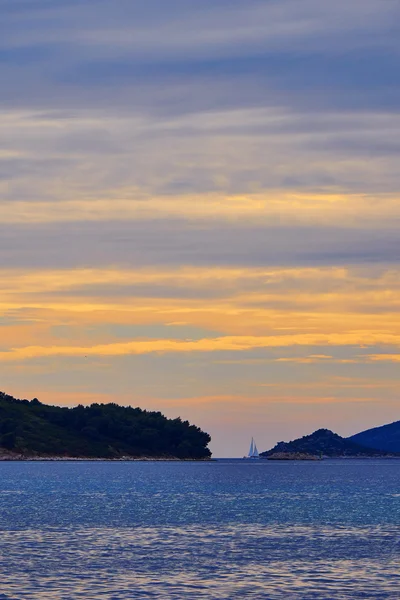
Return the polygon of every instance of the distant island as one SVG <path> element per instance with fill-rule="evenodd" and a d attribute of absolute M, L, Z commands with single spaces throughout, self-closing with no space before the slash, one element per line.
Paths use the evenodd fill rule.
<path fill-rule="evenodd" d="M 361 445 L 376 449 L 379 449 L 391 453 L 400 453 L 400 421 L 396 421 L 396 422 L 367 430 L 352 436 L 348 440 Z"/>
<path fill-rule="evenodd" d="M 123 407 L 113 403 L 107 404 L 95 404 L 85 407 L 81 405 L 71 408 L 46 405 L 37 400 L 19 400 L 0 391 L 0 459 L 6 460 L 34 458 L 61 459 L 71 458 L 106 459 L 133 459 L 137 458 L 195 460 L 209 459 L 211 455 L 208 445 L 211 440 L 209 434 L 181 419 L 168 419 L 159 412 L 150 412 L 139 408 Z"/>
<path fill-rule="evenodd" d="M 294 440 L 290 442 L 280 442 L 273 448 L 259 455 L 264 458 L 279 460 L 310 460 L 321 457 L 338 458 L 353 458 L 400 456 L 400 421 L 395 423 L 363 432 L 349 438 L 344 438 L 327 429 L 320 429 L 309 435 Z"/>

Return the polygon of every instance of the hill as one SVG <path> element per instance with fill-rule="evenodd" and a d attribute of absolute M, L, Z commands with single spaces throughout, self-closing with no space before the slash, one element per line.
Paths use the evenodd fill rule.
<path fill-rule="evenodd" d="M 211 457 L 211 453 L 207 446 L 211 439 L 209 435 L 197 427 L 179 419 L 168 419 L 159 412 L 149 412 L 139 408 L 123 407 L 116 404 L 93 404 L 87 407 L 80 405 L 74 408 L 64 408 L 42 404 L 39 400 L 18 400 L 0 391 L 0 450 L 30 456 L 60 456 L 98 458 L 118 458 L 122 456 L 137 457 L 158 457 L 188 459 L 203 459 Z"/>
<path fill-rule="evenodd" d="M 385 456 L 387 453 L 383 451 L 364 447 L 352 441 L 350 441 L 327 429 L 320 429 L 311 434 L 290 442 L 279 442 L 275 447 L 268 451 L 260 455 L 266 457 L 279 453 L 294 454 L 298 453 L 317 456 L 323 455 L 330 457 L 347 457 L 351 456 L 358 457 L 362 457 Z"/>
<path fill-rule="evenodd" d="M 359 433 L 348 438 L 349 441 L 368 447 L 394 453 L 400 453 L 400 421 L 382 426 L 373 428 Z"/>

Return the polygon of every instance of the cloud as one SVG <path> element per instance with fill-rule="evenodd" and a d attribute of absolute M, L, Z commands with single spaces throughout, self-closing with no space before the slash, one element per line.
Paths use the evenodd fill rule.
<path fill-rule="evenodd" d="M 153 197 L 131 194 L 128 190 L 115 191 L 109 199 L 70 200 L 51 202 L 17 201 L 0 204 L 0 219 L 3 224 L 38 224 L 119 221 L 138 221 L 167 220 L 172 221 L 180 219 L 190 223 L 210 224 L 219 223 L 236 224 L 240 222 L 243 227 L 263 224 L 267 227 L 273 225 L 288 225 L 309 226 L 313 224 L 325 226 L 342 223 L 355 228 L 367 228 L 374 222 L 380 221 L 382 227 L 390 227 L 393 217 L 400 218 L 399 199 L 397 195 L 383 195 L 376 197 L 359 194 L 340 194 L 268 191 L 262 193 L 241 195 L 207 194 Z"/>
<path fill-rule="evenodd" d="M 233 351 L 244 351 L 257 348 L 263 348 L 297 346 L 330 346 L 357 345 L 374 346 L 379 344 L 386 345 L 400 346 L 400 335 L 388 332 L 372 332 L 366 331 L 343 334 L 332 333 L 320 334 L 310 334 L 258 336 L 227 336 L 216 338 L 207 338 L 195 340 L 160 339 L 156 340 L 137 340 L 128 342 L 90 346 L 69 346 L 60 344 L 56 346 L 30 346 L 18 348 L 11 348 L 7 351 L 0 353 L 0 360 L 11 362 L 39 357 L 58 356 L 78 356 L 85 357 L 94 355 L 101 356 L 118 356 L 155 353 L 181 353 Z"/>
<path fill-rule="evenodd" d="M 233 267 L 302 266 L 389 264 L 395 265 L 398 261 L 399 239 L 397 227 L 373 228 L 284 226 L 242 226 L 237 223 L 229 225 L 216 223 L 188 225 L 184 220 L 171 220 L 90 222 L 60 223 L 49 226 L 12 226 L 0 225 L 0 268 L 31 268 L 39 265 L 43 268 L 96 268 L 104 266 L 120 265 L 125 268 L 180 265 Z"/>
<path fill-rule="evenodd" d="M 368 354 L 366 358 L 374 362 L 382 362 L 395 363 L 400 362 L 400 354 L 387 354 L 383 353 L 381 354 Z"/>
<path fill-rule="evenodd" d="M 266 210 L 266 216 L 273 214 L 277 219 L 298 210 L 298 220 L 313 219 L 325 203 L 330 218 L 334 209 L 348 219 L 356 216 L 375 217 L 378 202 L 384 214 L 395 210 L 400 181 L 396 166 L 398 162 L 400 122 L 397 112 L 350 111 L 342 114 L 331 112 L 309 116 L 301 111 L 266 106 L 219 111 L 198 111 L 189 115 L 152 117 L 136 111 L 118 113 L 118 109 L 103 110 L 87 109 L 70 114 L 60 111 L 6 111 L 0 114 L 4 157 L 0 157 L 0 191 L 3 202 L 15 201 L 15 216 L 37 212 L 35 219 L 80 218 L 95 218 L 110 218 L 106 213 L 137 215 L 160 211 L 162 217 L 176 215 L 186 203 L 185 215 L 201 217 L 201 209 L 204 204 L 204 217 L 235 217 L 234 204 L 238 218 Z M 31 201 L 37 206 L 24 206 Z"/>

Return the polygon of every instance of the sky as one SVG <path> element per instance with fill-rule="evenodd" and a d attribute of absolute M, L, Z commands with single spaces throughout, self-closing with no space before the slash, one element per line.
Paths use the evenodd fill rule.
<path fill-rule="evenodd" d="M 89 0 L 0 0 L 0 389 L 15 396 L 66 406 L 114 401 L 188 419 L 211 434 L 213 456 L 243 456 L 253 435 L 260 451 L 326 426 L 344 436 L 400 418 L 400 2 L 393 0 Z"/>

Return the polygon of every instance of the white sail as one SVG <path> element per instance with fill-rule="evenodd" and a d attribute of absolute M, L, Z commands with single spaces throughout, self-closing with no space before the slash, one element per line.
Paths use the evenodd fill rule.
<path fill-rule="evenodd" d="M 254 452 L 254 444 L 253 439 L 252 437 L 250 448 L 249 450 L 248 457 L 252 457 Z"/>
<path fill-rule="evenodd" d="M 250 458 L 257 459 L 259 458 L 259 454 L 254 438 L 252 438 L 248 455 L 245 457 L 243 458 Z"/>

